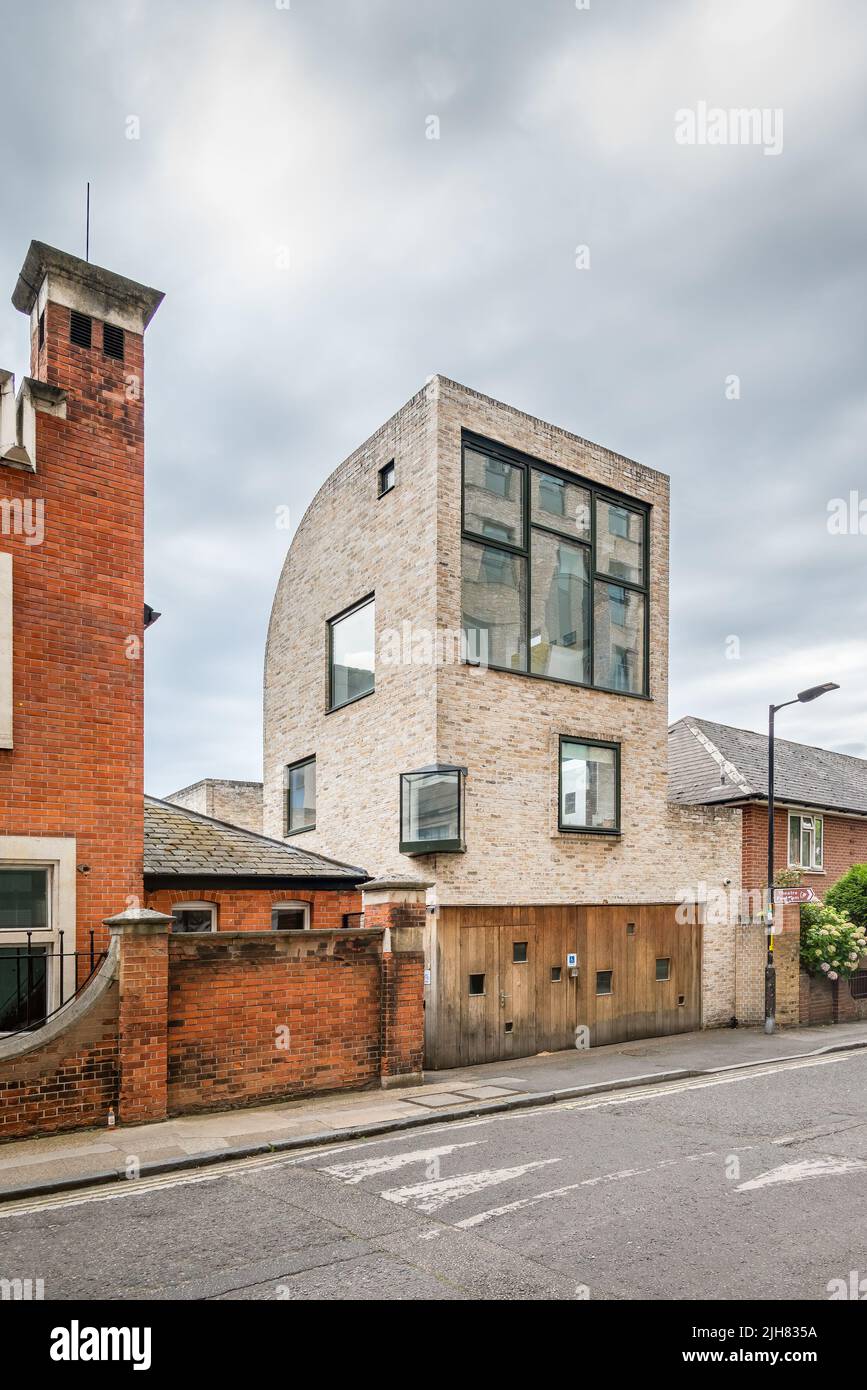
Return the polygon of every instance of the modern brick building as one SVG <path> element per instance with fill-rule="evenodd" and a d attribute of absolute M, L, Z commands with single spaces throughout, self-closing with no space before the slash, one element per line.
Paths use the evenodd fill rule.
<path fill-rule="evenodd" d="M 264 832 L 358 864 L 374 875 L 426 884 L 428 1061 L 443 1066 L 570 1046 L 582 1025 L 596 1043 L 725 1021 L 701 1009 L 701 979 L 719 973 L 726 923 L 702 932 L 700 907 L 688 923 L 677 919 L 679 901 L 740 878 L 739 823 L 729 808 L 672 806 L 667 784 L 668 576 L 669 486 L 664 475 L 441 377 L 436 377 L 328 477 L 298 527 L 276 591 L 265 655 Z"/>

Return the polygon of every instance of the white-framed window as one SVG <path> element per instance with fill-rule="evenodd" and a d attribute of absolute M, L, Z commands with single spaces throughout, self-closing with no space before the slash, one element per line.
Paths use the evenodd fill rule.
<path fill-rule="evenodd" d="M 180 933 L 204 933 L 217 931 L 217 904 L 205 901 L 189 901 L 173 904 L 172 909 L 173 922 L 172 931 Z"/>
<path fill-rule="evenodd" d="M 820 871 L 823 867 L 823 817 L 809 813 L 789 812 L 788 859 L 789 867 Z"/>
<path fill-rule="evenodd" d="M 310 928 L 310 903 L 301 901 L 287 901 L 272 904 L 271 919 L 272 930 L 304 930 Z"/>
<path fill-rule="evenodd" d="M 0 1035 L 14 1033 L 31 1026 L 37 1027 L 75 993 L 77 962 L 81 979 L 88 971 L 86 942 L 76 942 L 76 843 L 73 837 L 0 836 Z"/>

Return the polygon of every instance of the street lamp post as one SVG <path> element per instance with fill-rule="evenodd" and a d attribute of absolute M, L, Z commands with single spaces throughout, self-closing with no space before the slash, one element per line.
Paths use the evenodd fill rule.
<path fill-rule="evenodd" d="M 777 705 L 771 704 L 769 708 L 768 757 L 768 833 L 767 856 L 767 904 L 766 915 L 767 949 L 764 988 L 764 1031 L 768 1034 L 774 1033 L 775 1027 L 776 999 L 776 979 L 774 959 L 774 829 L 774 792 L 775 716 L 778 711 L 790 705 L 809 702 L 828 692 L 840 688 L 836 683 L 830 682 L 800 692 L 795 699 Z"/>

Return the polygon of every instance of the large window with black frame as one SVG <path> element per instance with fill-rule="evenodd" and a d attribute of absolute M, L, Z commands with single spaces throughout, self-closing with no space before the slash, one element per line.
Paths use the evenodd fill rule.
<path fill-rule="evenodd" d="M 463 442 L 462 503 L 462 620 L 468 659 L 494 668 L 639 696 L 648 695 L 648 505 L 467 435 Z"/>

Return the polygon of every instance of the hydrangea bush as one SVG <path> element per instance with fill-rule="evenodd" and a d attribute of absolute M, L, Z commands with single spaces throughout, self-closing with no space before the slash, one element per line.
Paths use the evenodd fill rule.
<path fill-rule="evenodd" d="M 800 957 L 802 967 L 811 973 L 827 975 L 828 980 L 847 979 L 857 970 L 861 959 L 867 954 L 867 930 L 849 919 L 846 914 L 829 905 L 806 905 L 801 912 Z"/>

